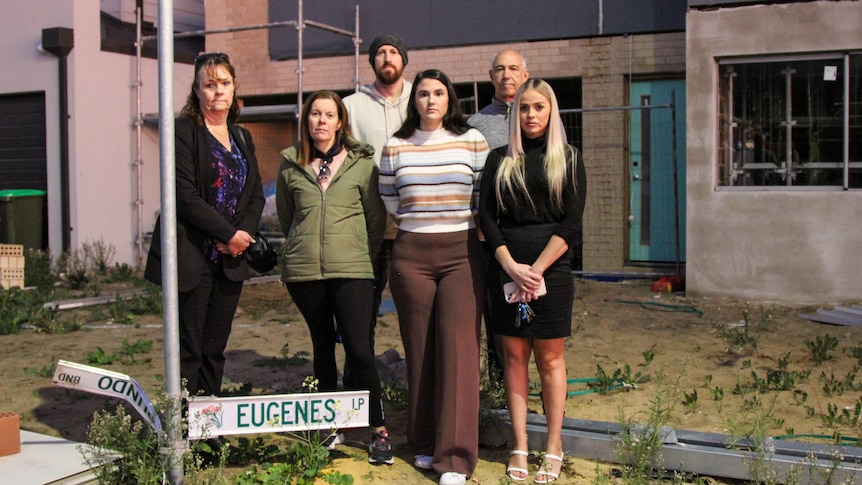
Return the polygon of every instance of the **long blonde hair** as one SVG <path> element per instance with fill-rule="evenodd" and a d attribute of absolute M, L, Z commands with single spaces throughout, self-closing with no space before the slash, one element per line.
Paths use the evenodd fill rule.
<path fill-rule="evenodd" d="M 562 210 L 564 181 L 566 177 L 567 158 L 571 158 L 573 164 L 578 162 L 572 147 L 568 145 L 555 93 L 548 83 L 540 79 L 528 79 L 519 89 L 513 101 L 513 109 L 519 112 L 521 96 L 528 90 L 534 90 L 549 100 L 551 108 L 548 124 L 545 130 L 546 150 L 544 158 L 544 167 L 549 187 L 551 206 L 558 211 Z M 520 116 L 510 116 L 508 151 L 501 162 L 495 178 L 495 189 L 498 206 L 503 207 L 502 194 L 507 191 L 514 200 L 520 199 L 515 194 L 523 194 L 534 208 L 534 204 L 525 184 L 525 156 L 521 135 Z"/>

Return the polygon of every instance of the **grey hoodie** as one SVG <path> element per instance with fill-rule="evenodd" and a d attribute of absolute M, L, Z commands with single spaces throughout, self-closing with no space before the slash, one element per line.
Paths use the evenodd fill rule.
<path fill-rule="evenodd" d="M 386 142 L 402 125 L 405 120 L 412 84 L 405 80 L 403 84 L 403 90 L 398 100 L 394 103 L 389 101 L 376 90 L 374 83 L 362 86 L 358 92 L 345 97 L 343 101 L 348 111 L 350 119 L 350 127 L 353 137 L 370 145 L 374 148 L 373 159 L 379 167 L 382 149 Z"/>

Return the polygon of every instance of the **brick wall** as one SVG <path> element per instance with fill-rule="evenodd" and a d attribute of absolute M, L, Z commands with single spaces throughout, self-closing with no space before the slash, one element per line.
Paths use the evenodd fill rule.
<path fill-rule="evenodd" d="M 619 106 L 628 104 L 628 81 L 630 77 L 661 76 L 683 77 L 685 72 L 685 33 L 674 33 L 559 40 L 499 45 L 485 45 L 411 51 L 405 77 L 411 80 L 417 71 L 429 68 L 442 69 L 455 83 L 487 81 L 490 62 L 496 52 L 505 47 L 517 48 L 525 57 L 532 77 L 581 77 L 583 89 L 583 107 Z M 628 192 L 627 115 L 621 112 L 586 113 L 583 118 L 584 151 L 589 187 L 584 226 L 583 269 L 587 271 L 627 271 L 637 269 L 626 267 Z M 240 96 L 297 92 L 297 60 L 273 62 L 268 57 L 268 34 L 264 29 L 226 34 L 213 34 L 207 40 L 207 49 L 227 52 L 236 66 Z M 355 63 L 353 55 L 326 58 L 303 59 L 302 91 L 306 93 L 321 89 L 350 90 L 354 84 Z M 207 29 L 268 23 L 266 1 L 229 2 L 225 0 L 207 0 Z M 284 133 L 293 129 L 280 124 L 270 127 L 251 123 L 262 164 L 278 166 L 261 152 L 284 148 L 288 139 Z M 361 84 L 370 82 L 374 79 L 364 45 L 358 60 Z"/>

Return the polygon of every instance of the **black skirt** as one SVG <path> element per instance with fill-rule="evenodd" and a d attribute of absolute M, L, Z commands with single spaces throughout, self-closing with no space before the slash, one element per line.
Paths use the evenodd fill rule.
<path fill-rule="evenodd" d="M 535 313 L 532 323 L 516 325 L 518 303 L 506 303 L 502 288 L 503 283 L 511 280 L 493 257 L 488 276 L 491 318 L 490 327 L 492 332 L 502 335 L 534 339 L 551 339 L 571 336 L 571 317 L 574 294 L 571 251 L 568 251 L 543 273 L 548 293 L 529 304 Z M 519 263 L 532 264 L 544 250 L 557 224 L 546 224 L 515 228 L 505 228 L 501 229 L 511 256 Z"/>

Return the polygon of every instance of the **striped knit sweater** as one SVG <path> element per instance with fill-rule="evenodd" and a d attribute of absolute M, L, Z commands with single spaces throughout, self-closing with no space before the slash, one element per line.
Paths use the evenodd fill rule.
<path fill-rule="evenodd" d="M 381 157 L 379 190 L 388 212 L 394 215 L 402 231 L 426 233 L 440 233 L 464 231 L 475 227 L 474 217 L 477 212 L 481 173 L 489 151 L 487 143 L 479 131 L 472 129 L 460 136 L 444 129 L 429 132 L 418 130 L 408 139 L 390 138 L 383 149 Z"/>

